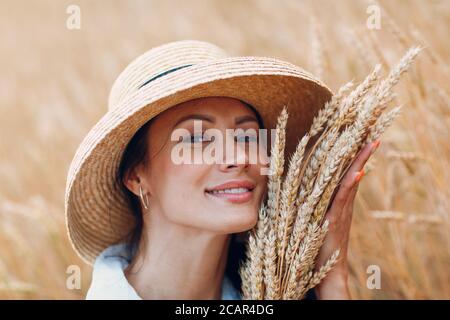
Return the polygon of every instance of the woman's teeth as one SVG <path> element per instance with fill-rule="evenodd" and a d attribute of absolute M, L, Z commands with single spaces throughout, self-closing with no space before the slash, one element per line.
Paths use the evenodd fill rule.
<path fill-rule="evenodd" d="M 209 193 L 216 194 L 220 194 L 224 193 L 235 194 L 249 192 L 250 190 L 246 188 L 232 188 L 230 189 L 216 190 L 208 191 Z"/>

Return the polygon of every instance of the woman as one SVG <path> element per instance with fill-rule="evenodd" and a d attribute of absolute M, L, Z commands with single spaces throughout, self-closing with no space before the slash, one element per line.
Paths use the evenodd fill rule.
<path fill-rule="evenodd" d="M 281 109 L 286 105 L 290 114 L 287 129 L 286 148 L 287 156 L 292 153 L 298 140 L 308 129 L 315 114 L 331 96 L 330 90 L 318 80 L 296 66 L 276 59 L 260 57 L 230 57 L 221 49 L 209 43 L 189 40 L 169 43 L 152 49 L 132 62 L 120 75 L 113 86 L 109 100 L 109 110 L 88 134 L 79 147 L 69 170 L 66 192 L 66 217 L 69 237 L 75 250 L 87 263 L 94 264 L 92 283 L 87 295 L 87 299 L 240 299 L 240 280 L 236 269 L 243 256 L 244 243 L 239 238 L 256 225 L 260 203 L 265 200 L 267 177 L 263 172 L 269 160 L 259 150 L 270 147 L 258 135 L 240 136 L 237 132 L 257 132 L 263 128 L 274 128 Z M 348 269 L 346 255 L 353 203 L 359 180 L 364 172 L 362 168 L 375 146 L 367 146 L 360 154 L 348 172 L 327 214 L 331 227 L 317 261 L 321 266 L 336 248 L 341 248 L 342 256 L 337 265 L 315 290 L 318 299 L 349 298 L 347 283 Z M 222 140 L 233 142 L 219 144 L 217 161 L 175 161 L 177 150 L 203 152 L 208 145 L 217 143 Z"/>

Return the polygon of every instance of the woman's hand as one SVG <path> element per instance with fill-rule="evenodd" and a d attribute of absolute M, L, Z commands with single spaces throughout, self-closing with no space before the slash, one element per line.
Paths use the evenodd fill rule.
<path fill-rule="evenodd" d="M 380 141 L 378 140 L 373 143 L 366 145 L 360 152 L 352 164 L 344 177 L 330 208 L 325 214 L 325 218 L 329 220 L 329 229 L 317 258 L 316 265 L 317 270 L 326 262 L 336 249 L 340 249 L 340 251 L 337 263 L 321 282 L 316 286 L 315 291 L 318 299 L 350 299 L 350 295 L 347 284 L 348 274 L 348 268 L 347 253 L 350 229 L 353 211 L 353 204 L 360 180 L 364 174 L 364 165 L 379 145 Z"/>

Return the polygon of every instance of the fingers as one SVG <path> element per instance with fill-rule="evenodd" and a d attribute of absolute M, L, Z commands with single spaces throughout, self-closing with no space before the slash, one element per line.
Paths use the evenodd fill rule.
<path fill-rule="evenodd" d="M 350 225 L 352 220 L 353 212 L 354 201 L 356 196 L 357 190 L 358 192 L 359 182 L 352 187 L 342 210 L 342 212 L 341 221 L 345 221 L 349 224 L 348 228 L 350 229 Z"/>
<path fill-rule="evenodd" d="M 349 173 L 353 174 L 355 176 L 357 172 L 361 172 L 361 171 L 364 167 L 364 166 L 370 157 L 375 151 L 379 146 L 381 140 L 377 140 L 372 143 L 366 145 L 360 152 L 352 164 L 348 172 Z"/>
<path fill-rule="evenodd" d="M 353 204 L 354 200 L 356 196 L 357 190 L 358 192 L 359 183 L 356 183 L 351 189 L 349 193 L 345 204 L 344 207 L 346 207 Z"/>
<path fill-rule="evenodd" d="M 360 152 L 353 162 L 342 180 L 342 182 L 338 189 L 337 193 L 333 201 L 333 205 L 337 208 L 343 208 L 348 199 L 352 196 L 352 192 L 354 197 L 357 189 L 353 190 L 354 186 L 359 182 L 364 174 L 363 168 L 365 164 L 370 157 L 380 144 L 380 140 L 376 140 L 374 143 L 368 144 L 362 148 Z"/>
<path fill-rule="evenodd" d="M 365 173 L 364 171 L 364 167 L 366 163 L 370 157 L 376 150 L 379 146 L 381 140 L 377 140 L 372 143 L 365 145 L 361 150 L 358 155 L 353 162 L 346 174 L 343 180 L 343 184 L 348 186 L 350 188 L 359 182 Z"/>

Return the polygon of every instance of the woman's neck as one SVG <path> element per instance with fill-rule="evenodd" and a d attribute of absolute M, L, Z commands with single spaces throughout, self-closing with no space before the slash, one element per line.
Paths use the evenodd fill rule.
<path fill-rule="evenodd" d="M 125 275 L 128 281 L 142 299 L 197 299 L 201 300 L 212 299 L 220 299 L 230 240 L 230 234 L 220 235 L 202 230 L 185 227 L 171 223 L 166 223 L 162 226 L 159 220 L 158 223 L 150 223 L 144 228 L 139 247 L 129 266 L 125 269 Z"/>

